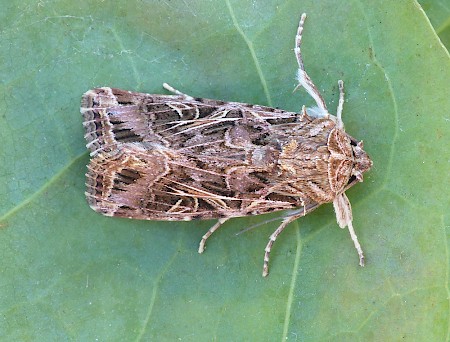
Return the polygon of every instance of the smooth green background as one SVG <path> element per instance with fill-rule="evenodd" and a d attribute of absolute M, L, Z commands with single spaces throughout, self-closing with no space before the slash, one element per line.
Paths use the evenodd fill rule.
<path fill-rule="evenodd" d="M 435 29 L 435 30 L 442 42 L 448 49 L 450 46 L 450 2 L 447 0 L 418 0 L 423 9 L 429 17 L 430 21 Z"/>
<path fill-rule="evenodd" d="M 66 340 L 299 341 L 441 341 L 450 339 L 449 285 L 450 183 L 450 58 L 422 8 L 415 1 L 293 1 L 204 1 L 188 0 L 158 1 L 36 1 L 0 0 L 0 303 L 0 338 L 7 341 L 20 340 L 62 341 Z M 103 217 L 89 209 L 84 199 L 84 175 L 89 158 L 86 150 L 79 107 L 81 94 L 92 87 L 109 86 L 152 93 L 165 93 L 161 86 L 164 81 L 194 96 L 263 104 L 294 111 L 314 103 L 302 89 L 294 93 L 296 65 L 292 47 L 301 11 L 308 13 L 303 46 L 305 66 L 334 113 L 337 105 L 337 79 L 344 79 L 346 88 L 344 116 L 347 132 L 362 140 L 375 165 L 363 182 L 347 192 L 353 206 L 355 228 L 367 256 L 366 268 L 361 268 L 347 230 L 338 229 L 331 204 L 324 206 L 293 224 L 278 238 L 272 253 L 270 277 L 261 278 L 264 248 L 276 221 L 236 236 L 241 229 L 263 221 L 268 217 L 253 217 L 231 220 L 209 240 L 205 254 L 197 255 L 197 243 L 212 222 L 144 222 Z M 430 13 L 443 2 L 426 1 Z M 444 28 L 448 17 L 432 19 Z"/>

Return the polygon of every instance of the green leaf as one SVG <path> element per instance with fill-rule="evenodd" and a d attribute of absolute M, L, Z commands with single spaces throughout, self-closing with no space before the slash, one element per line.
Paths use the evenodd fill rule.
<path fill-rule="evenodd" d="M 448 50 L 450 46 L 450 3 L 446 0 L 420 0 L 419 2 L 429 18 L 431 23 L 435 29 L 436 32 L 439 37 L 444 45 Z"/>
<path fill-rule="evenodd" d="M 0 330 L 5 340 L 182 340 L 186 341 L 237 340 L 279 341 L 368 340 L 450 340 L 449 275 L 450 195 L 449 191 L 450 59 L 421 8 L 412 1 L 236 1 L 34 1 L 2 0 L 0 39 L 0 182 L 1 311 Z M 338 97 L 337 80 L 343 79 L 347 90 L 343 116 L 348 133 L 362 140 L 375 165 L 363 182 L 347 192 L 353 205 L 354 225 L 367 258 L 366 268 L 361 268 L 347 230 L 338 229 L 331 204 L 326 205 L 291 225 L 276 242 L 271 256 L 271 275 L 266 279 L 261 277 L 264 248 L 278 221 L 236 236 L 241 229 L 266 220 L 267 216 L 233 219 L 211 237 L 204 255 L 196 254 L 199 240 L 213 222 L 147 222 L 103 217 L 89 209 L 84 198 L 84 175 L 89 158 L 86 150 L 79 107 L 82 92 L 101 85 L 154 93 L 166 92 L 160 87 L 164 81 L 193 96 L 271 105 L 288 110 L 298 110 L 314 103 L 302 89 L 294 93 L 296 65 L 292 47 L 301 12 L 308 13 L 302 46 L 306 68 L 325 98 L 331 112 L 335 112 Z"/>

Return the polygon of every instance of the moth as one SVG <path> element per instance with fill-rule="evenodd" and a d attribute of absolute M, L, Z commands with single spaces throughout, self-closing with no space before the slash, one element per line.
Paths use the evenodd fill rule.
<path fill-rule="evenodd" d="M 298 63 L 297 88 L 303 87 L 317 104 L 311 108 L 302 107 L 301 112 L 291 112 L 265 106 L 192 97 L 164 84 L 173 95 L 146 94 L 106 87 L 89 90 L 82 96 L 81 111 L 84 118 L 85 136 L 91 157 L 86 176 L 87 200 L 92 209 L 104 215 L 146 220 L 187 221 L 201 219 L 219 219 L 200 240 L 199 253 L 204 252 L 206 240 L 229 218 L 262 214 L 286 210 L 281 223 L 271 236 L 265 249 L 262 275 L 267 277 L 269 270 L 269 256 L 274 242 L 288 224 L 312 211 L 324 203 L 333 202 L 338 225 L 342 228 L 347 227 L 359 256 L 359 265 L 364 266 L 364 255 L 352 225 L 352 209 L 345 191 L 363 179 L 363 173 L 371 169 L 372 161 L 363 149 L 363 142 L 356 140 L 345 132 L 342 116 L 344 97 L 343 81 L 339 80 L 339 99 L 336 116 L 329 113 L 324 99 L 304 69 L 300 46 L 306 14 L 302 14 L 295 39 L 295 55 Z"/>

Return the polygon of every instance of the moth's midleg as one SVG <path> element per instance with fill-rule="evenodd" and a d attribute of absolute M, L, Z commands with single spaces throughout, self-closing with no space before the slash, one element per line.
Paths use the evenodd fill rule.
<path fill-rule="evenodd" d="M 218 229 L 229 219 L 227 218 L 220 218 L 203 236 L 200 242 L 198 250 L 198 253 L 203 253 L 203 252 L 205 248 L 206 240 Z"/>
<path fill-rule="evenodd" d="M 305 88 L 309 95 L 314 99 L 316 103 L 319 108 L 323 112 L 324 116 L 328 117 L 328 113 L 325 101 L 317 88 L 305 70 L 303 61 L 301 53 L 301 46 L 303 29 L 306 18 L 306 14 L 302 13 L 297 32 L 295 39 L 295 46 L 294 51 L 298 64 L 299 68 L 297 74 L 297 79 L 299 84 L 296 89 L 301 86 Z"/>

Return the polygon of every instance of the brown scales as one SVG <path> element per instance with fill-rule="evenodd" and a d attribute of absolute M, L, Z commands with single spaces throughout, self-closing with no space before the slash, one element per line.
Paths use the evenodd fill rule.
<path fill-rule="evenodd" d="M 105 215 L 150 220 L 167 220 L 220 219 L 204 236 L 198 251 L 203 252 L 206 239 L 229 218 L 259 214 L 288 209 L 297 209 L 295 213 L 284 217 L 283 222 L 271 236 L 265 250 L 263 276 L 267 276 L 269 256 L 273 242 L 288 224 L 324 203 L 333 202 L 340 227 L 348 227 L 363 267 L 364 257 L 352 225 L 351 207 L 344 191 L 362 179 L 362 174 L 371 168 L 372 162 L 362 148 L 362 142 L 358 142 L 345 132 L 341 116 L 344 96 L 343 83 L 339 81 L 340 96 L 337 116 L 329 115 L 323 98 L 304 70 L 300 52 L 301 34 L 306 16 L 302 15 L 296 39 L 295 52 L 299 66 L 298 81 L 316 101 L 317 109 L 302 109 L 301 114 L 268 107 L 190 97 L 165 84 L 176 95 L 157 95 L 131 92 L 107 87 L 90 90 L 83 95 L 81 109 L 83 115 L 87 142 L 92 158 L 88 166 L 86 195 L 91 208 Z"/>

